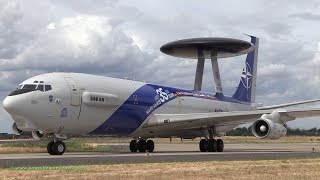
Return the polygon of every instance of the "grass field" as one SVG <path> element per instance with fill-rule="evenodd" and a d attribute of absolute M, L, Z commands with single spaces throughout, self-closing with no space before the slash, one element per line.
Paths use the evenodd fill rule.
<path fill-rule="evenodd" d="M 0 144 L 0 153 L 30 153 L 43 152 L 47 152 L 47 147 L 48 141 L 31 141 L 27 142 L 16 142 L 6 143 Z M 107 152 L 111 151 L 111 147 L 109 146 L 98 146 L 93 143 L 87 143 L 83 141 L 80 139 L 72 139 L 65 141 L 65 143 L 67 148 L 67 152 Z"/>
<path fill-rule="evenodd" d="M 98 145 L 100 144 L 117 143 L 124 144 L 128 144 L 132 140 L 129 138 L 117 138 L 99 137 L 94 138 L 75 138 L 65 141 L 67 148 L 67 152 L 106 152 L 111 151 L 111 147 L 107 145 Z M 222 138 L 226 144 L 252 143 L 264 144 L 267 143 L 320 143 L 320 136 L 286 136 L 277 140 L 264 140 L 258 139 L 252 136 L 246 136 L 242 137 L 238 136 L 227 136 Z M 48 141 L 31 141 L 27 142 L 18 142 L 4 143 L 0 143 L 0 153 L 25 153 L 42 152 L 46 152 L 46 148 Z M 171 142 L 176 144 L 183 143 L 191 143 L 198 144 L 200 139 L 198 138 L 193 140 L 189 139 L 180 141 L 182 140 L 178 138 L 173 138 Z M 153 139 L 155 143 L 170 143 L 170 138 L 165 138 L 162 139 L 158 138 Z"/>
<path fill-rule="evenodd" d="M 319 166 L 320 168 L 320 159 L 301 159 L 297 160 L 280 160 L 246 161 L 217 161 L 195 162 L 183 162 L 161 163 L 150 163 L 128 164 L 104 165 L 66 166 L 65 167 L 37 167 L 33 168 L 23 167 L 13 167 L 0 169 L 0 175 L 1 179 L 39 179 L 37 178 L 51 179 L 134 179 L 197 179 L 201 180 L 206 179 L 269 179 L 319 179 L 320 175 Z"/>

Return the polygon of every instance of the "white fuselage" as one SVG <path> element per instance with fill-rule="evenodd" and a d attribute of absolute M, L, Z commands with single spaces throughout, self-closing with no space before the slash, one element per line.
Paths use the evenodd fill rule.
<path fill-rule="evenodd" d="M 149 129 L 144 124 L 152 120 L 153 114 L 180 114 L 235 111 L 244 111 L 253 109 L 250 104 L 241 102 L 228 97 L 219 97 L 214 94 L 197 91 L 179 89 L 133 81 L 87 74 L 71 73 L 51 73 L 36 76 L 26 80 L 20 84 L 22 89 L 24 85 L 34 85 L 38 87 L 42 85 L 49 85 L 53 88 L 47 91 L 43 90 L 35 90 L 24 93 L 21 89 L 6 98 L 3 103 L 6 110 L 10 113 L 18 128 L 25 131 L 39 130 L 46 133 L 57 133 L 69 136 L 87 134 L 87 133 L 115 136 L 130 136 L 139 137 L 156 136 L 160 137 L 181 136 L 192 136 L 196 134 L 180 129 L 167 130 L 169 129 L 153 128 L 152 134 L 149 133 Z M 224 132 L 235 126 L 230 127 L 226 127 L 216 130 Z"/>

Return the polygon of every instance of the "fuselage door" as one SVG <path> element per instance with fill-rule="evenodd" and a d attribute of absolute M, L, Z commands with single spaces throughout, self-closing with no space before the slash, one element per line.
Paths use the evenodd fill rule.
<path fill-rule="evenodd" d="M 73 78 L 69 77 L 65 77 L 65 79 L 67 82 L 70 89 L 71 97 L 70 105 L 71 104 L 73 106 L 80 106 L 81 101 L 80 98 L 81 98 L 80 96 L 80 92 L 77 84 Z"/>

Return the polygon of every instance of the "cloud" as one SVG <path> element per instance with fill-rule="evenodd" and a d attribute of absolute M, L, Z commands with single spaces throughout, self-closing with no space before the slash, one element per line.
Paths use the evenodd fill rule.
<path fill-rule="evenodd" d="M 26 69 L 32 70 L 53 71 L 51 70 L 61 71 L 71 71 L 97 73 L 99 74 L 108 72 L 110 74 L 116 73 L 120 68 L 122 72 L 127 71 L 134 65 L 140 66 L 145 58 L 152 57 L 144 52 L 136 45 L 132 39 L 122 32 L 114 28 L 110 23 L 110 19 L 102 16 L 84 15 L 76 15 L 78 16 L 62 18 L 57 22 L 51 22 L 39 33 L 38 37 L 15 58 L 4 60 L 0 62 L 0 70 L 11 71 Z"/>
<path fill-rule="evenodd" d="M 291 17 L 297 18 L 305 20 L 318 21 L 320 20 L 320 14 L 316 14 L 307 12 L 306 13 L 302 13 L 292 14 Z"/>
<path fill-rule="evenodd" d="M 135 2 L 123 0 L 91 1 L 87 0 L 81 1 L 72 0 L 68 1 L 19 1 L 0 1 L 0 94 L 3 99 L 19 83 L 25 79 L 38 74 L 55 71 L 63 71 L 80 72 L 132 79 L 191 89 L 193 88 L 196 61 L 175 58 L 162 54 L 159 50 L 160 46 L 171 41 L 186 38 L 205 36 L 222 36 L 249 40 L 242 33 L 249 33 L 260 37 L 259 71 L 257 95 L 258 99 L 265 104 L 274 104 L 288 101 L 303 100 L 320 96 L 319 90 L 320 86 L 320 65 L 318 43 L 313 41 L 320 38 L 317 33 L 306 33 L 314 30 L 305 27 L 320 28 L 317 24 L 309 20 L 318 18 L 318 14 L 311 14 L 307 11 L 314 11 L 319 7 L 316 2 L 282 1 L 254 1 L 246 0 L 242 2 L 225 1 L 213 2 L 208 0 L 201 3 L 193 2 L 163 0 L 150 2 L 144 1 Z M 245 56 L 220 61 L 220 65 L 225 94 L 232 94 L 238 84 Z M 203 83 L 203 90 L 212 92 L 214 88 L 211 65 L 206 62 Z M 168 7 L 169 2 L 173 7 Z M 184 6 L 179 5 L 184 2 Z M 305 7 L 300 9 L 296 7 Z"/>
<path fill-rule="evenodd" d="M 0 38 L 0 59 L 3 58 L 9 58 L 14 56 L 23 48 L 20 46 L 15 46 L 21 42 L 20 36 L 16 34 L 23 34 L 23 32 L 19 32 L 17 28 L 18 24 L 22 17 L 22 13 L 18 4 L 14 2 L 4 3 L 2 2 L 0 5 L 0 33 L 1 31 Z"/>
<path fill-rule="evenodd" d="M 319 64 L 320 66 L 320 42 L 318 42 L 318 46 L 316 54 L 315 53 L 313 61 L 315 64 Z"/>

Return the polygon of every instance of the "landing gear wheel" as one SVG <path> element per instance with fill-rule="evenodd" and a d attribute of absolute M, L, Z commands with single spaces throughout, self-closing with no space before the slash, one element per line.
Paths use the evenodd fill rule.
<path fill-rule="evenodd" d="M 137 141 L 136 140 L 132 140 L 130 143 L 130 151 L 133 152 L 137 152 Z"/>
<path fill-rule="evenodd" d="M 201 139 L 199 143 L 200 152 L 206 152 L 208 148 L 208 143 L 206 139 Z"/>
<path fill-rule="evenodd" d="M 54 141 L 52 141 L 48 143 L 47 148 L 47 152 L 51 155 L 55 155 L 53 151 L 53 147 Z"/>
<path fill-rule="evenodd" d="M 208 142 L 208 152 L 216 152 L 217 150 L 217 141 L 214 139 L 209 139 Z"/>
<path fill-rule="evenodd" d="M 223 140 L 219 139 L 217 141 L 217 152 L 223 152 L 224 148 L 224 144 Z"/>
<path fill-rule="evenodd" d="M 138 148 L 137 148 L 139 152 L 146 152 L 146 147 L 147 145 L 145 140 L 139 140 L 138 143 Z"/>
<path fill-rule="evenodd" d="M 61 141 L 58 141 L 54 143 L 52 147 L 52 149 L 55 155 L 62 155 L 65 151 L 65 143 Z"/>
<path fill-rule="evenodd" d="M 154 142 L 152 140 L 148 140 L 146 143 L 146 148 L 148 152 L 153 152 L 154 150 Z"/>

